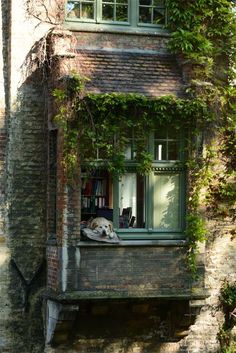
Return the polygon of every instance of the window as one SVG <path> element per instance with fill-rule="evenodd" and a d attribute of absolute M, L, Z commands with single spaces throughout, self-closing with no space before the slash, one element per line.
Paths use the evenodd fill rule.
<path fill-rule="evenodd" d="M 166 9 L 164 0 L 71 0 L 67 2 L 66 11 L 67 21 L 77 22 L 80 23 L 84 22 L 96 24 L 101 24 L 116 25 L 145 28 L 146 27 L 163 27 L 166 23 Z"/>
<path fill-rule="evenodd" d="M 178 131 L 172 128 L 168 130 L 164 129 L 159 129 L 150 134 L 147 148 L 153 157 L 152 170 L 148 176 L 143 176 L 138 173 L 136 158 L 138 141 L 135 137 L 135 133 L 132 133 L 124 152 L 125 156 L 125 172 L 121 177 L 113 179 L 109 173 L 101 168 L 94 171 L 91 175 L 84 179 L 84 185 L 82 189 L 82 221 L 86 220 L 91 216 L 103 216 L 113 221 L 115 228 L 121 237 L 126 239 L 141 238 L 149 239 L 154 238 L 162 238 L 166 239 L 183 237 L 185 208 L 184 206 L 185 194 L 185 176 L 183 164 L 184 142 Z"/>

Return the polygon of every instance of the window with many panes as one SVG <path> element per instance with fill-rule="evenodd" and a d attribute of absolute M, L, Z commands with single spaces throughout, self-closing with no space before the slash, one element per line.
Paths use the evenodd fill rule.
<path fill-rule="evenodd" d="M 151 172 L 147 176 L 139 175 L 136 160 L 137 147 L 138 142 L 133 131 L 131 135 L 124 152 L 125 158 L 125 173 L 116 178 L 111 176 L 106 170 L 101 167 L 85 177 L 82 183 L 82 221 L 87 221 L 90 217 L 103 216 L 113 221 L 115 228 L 121 237 L 128 239 L 135 238 L 144 238 L 148 239 L 155 238 L 170 239 L 183 237 L 185 208 L 185 174 L 183 165 L 184 155 L 184 141 L 178 130 L 173 128 L 169 129 L 158 129 L 150 134 L 147 148 L 153 159 Z"/>
<path fill-rule="evenodd" d="M 97 24 L 101 24 L 118 25 L 136 27 L 163 27 L 166 23 L 166 15 L 165 0 L 68 0 L 66 7 L 66 13 L 67 21 L 87 22 Z"/>

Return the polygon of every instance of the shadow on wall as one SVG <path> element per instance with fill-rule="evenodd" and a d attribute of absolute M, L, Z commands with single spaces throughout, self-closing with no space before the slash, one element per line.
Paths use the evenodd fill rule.
<path fill-rule="evenodd" d="M 44 88 L 41 69 L 36 69 L 19 87 L 14 109 L 11 113 L 11 120 L 9 128 L 9 138 L 7 159 L 8 163 L 7 197 L 8 205 L 8 229 L 9 237 L 8 241 L 11 259 L 9 263 L 9 284 L 8 293 L 11 304 L 11 315 L 9 316 L 8 331 L 11 341 L 10 352 L 15 353 L 41 353 L 44 348 L 44 339 L 42 299 L 42 290 L 46 284 L 45 276 L 46 270 L 45 262 L 46 222 L 46 173 L 47 153 L 46 118 Z"/>
<path fill-rule="evenodd" d="M 195 320 L 195 315 L 189 307 L 189 301 L 161 300 L 156 300 L 152 299 L 146 300 L 108 300 L 85 302 L 80 303 L 76 319 L 70 331 L 66 331 L 65 323 L 61 327 L 58 327 L 55 333 L 52 352 L 109 353 L 132 353 L 136 352 L 145 353 L 153 353 L 184 352 L 180 348 L 181 339 L 187 335 L 189 327 Z M 51 352 L 49 349 L 45 352 Z"/>

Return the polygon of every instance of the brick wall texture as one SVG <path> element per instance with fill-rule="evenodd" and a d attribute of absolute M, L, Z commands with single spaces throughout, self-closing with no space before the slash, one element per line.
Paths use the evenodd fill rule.
<path fill-rule="evenodd" d="M 111 247 L 99 249 L 100 248 L 82 247 L 80 251 L 81 255 L 80 267 L 77 273 L 77 290 L 83 291 L 111 291 L 118 290 L 121 292 L 135 292 L 145 295 L 143 296 L 154 295 L 158 292 L 159 296 L 180 296 L 189 293 L 191 285 L 191 279 L 186 268 L 185 257 L 185 248 L 166 247 L 127 247 Z"/>
<path fill-rule="evenodd" d="M 236 281 L 235 237 L 232 237 L 232 219 L 208 220 L 210 237 L 206 244 L 205 259 L 206 264 L 205 283 L 209 292 L 209 296 L 199 311 L 189 302 L 173 302 L 168 305 L 163 301 L 147 306 L 147 301 L 142 298 L 142 304 L 134 300 L 115 302 L 105 298 L 101 301 L 82 300 L 78 303 L 81 313 L 74 315 L 75 306 L 71 305 L 69 311 L 64 313 L 57 332 L 57 346 L 45 345 L 44 324 L 47 319 L 45 307 L 45 283 L 54 295 L 63 288 L 70 292 L 72 300 L 78 291 L 90 292 L 119 289 L 124 291 L 145 290 L 156 291 L 161 284 L 166 283 L 161 288 L 163 294 L 185 290 L 189 284 L 183 275 L 186 269 L 183 261 L 178 262 L 184 250 L 170 247 L 163 252 L 160 248 L 142 248 L 135 247 L 127 249 L 120 247 L 67 247 L 69 237 L 75 237 L 78 232 L 78 195 L 71 188 L 65 192 L 64 181 L 57 180 L 59 193 L 57 201 L 60 208 L 56 218 L 61 222 L 55 226 L 54 216 L 50 214 L 51 230 L 59 234 L 58 247 L 54 243 L 47 246 L 47 183 L 49 179 L 54 189 L 55 178 L 48 175 L 48 114 L 53 115 L 50 83 L 55 83 L 61 74 L 69 74 L 73 69 L 88 76 L 92 80 L 87 82 L 87 91 L 107 92 L 114 91 L 144 93 L 151 97 L 170 93 L 182 96 L 184 86 L 181 71 L 175 60 L 167 51 L 168 36 L 161 36 L 113 33 L 64 32 L 61 20 L 64 9 L 64 0 L 42 1 L 13 1 L 2 2 L 0 21 L 3 55 L 0 61 L 0 295 L 0 353 L 8 353 L 155 353 L 218 353 L 219 347 L 217 336 L 224 319 L 219 303 L 220 288 L 225 279 Z M 190 320 L 173 336 L 166 335 L 166 327 L 170 328 L 174 313 Z M 45 37 L 49 30 L 56 27 L 53 43 L 46 45 Z M 50 44 L 52 48 L 48 71 L 43 70 Z M 114 324 L 114 318 L 118 318 L 119 325 L 124 325 L 122 332 L 108 326 Z M 143 314 L 147 324 L 151 324 L 149 332 L 140 328 Z M 119 314 L 126 308 L 128 313 L 124 324 Z M 132 337 L 128 333 L 130 327 L 138 329 Z M 63 179 L 63 172 L 60 165 L 57 176 Z M 73 313 L 73 332 L 71 328 L 70 309 Z M 59 71 L 51 71 L 56 64 Z M 143 80 L 142 89 L 137 78 Z M 147 268 L 139 267 L 145 261 Z M 61 262 L 66 253 L 67 261 Z M 117 262 L 115 267 L 112 261 L 114 257 Z M 105 333 L 99 329 L 101 323 Z M 46 267 L 46 246 L 48 262 Z M 90 321 L 93 330 L 90 334 Z M 49 199 L 52 204 L 56 199 Z"/>
<path fill-rule="evenodd" d="M 59 260 L 58 247 L 56 246 L 48 246 L 47 249 L 47 287 L 51 289 L 57 291 L 59 286 Z"/>

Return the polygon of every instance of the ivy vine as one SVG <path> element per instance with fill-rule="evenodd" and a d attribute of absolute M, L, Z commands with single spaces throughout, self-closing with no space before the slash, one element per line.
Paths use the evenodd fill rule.
<path fill-rule="evenodd" d="M 225 320 L 218 334 L 218 338 L 220 342 L 221 348 L 220 353 L 234 353 L 236 348 L 236 339 L 235 335 L 232 330 L 235 325 L 236 321 L 236 283 L 229 283 L 228 281 L 224 281 L 221 291 L 220 300 L 224 314 Z"/>
<path fill-rule="evenodd" d="M 130 137 L 131 128 L 135 130 L 138 142 L 137 159 L 137 168 L 141 174 L 149 174 L 151 166 L 151 157 L 145 149 L 148 133 L 157 126 L 170 126 L 188 131 L 188 159 L 186 163 L 189 173 L 188 208 L 186 235 L 189 241 L 188 264 L 193 274 L 197 274 L 196 255 L 198 251 L 197 243 L 206 239 L 206 229 L 200 212 L 201 196 L 201 188 L 208 187 L 210 200 L 223 199 L 233 200 L 236 193 L 233 180 L 235 176 L 236 154 L 235 148 L 236 144 L 236 89 L 233 84 L 236 55 L 236 19 L 233 9 L 234 1 L 224 0 L 202 0 L 196 1 L 166 0 L 169 20 L 168 25 L 171 32 L 169 48 L 172 52 L 177 54 L 184 65 L 190 65 L 191 69 L 190 81 L 187 90 L 188 98 L 182 100 L 172 96 L 167 96 L 150 99 L 144 96 L 135 94 L 83 94 L 84 79 L 74 73 L 65 79 L 64 89 L 55 89 L 53 93 L 58 105 L 58 113 L 55 120 L 64 132 L 64 162 L 68 178 L 73 178 L 74 171 L 82 164 L 86 164 L 92 167 L 98 151 L 106 162 L 107 169 L 114 173 L 122 174 L 124 170 L 124 147 Z M 212 176 L 212 165 L 215 157 L 209 141 L 205 156 L 199 149 L 199 139 L 203 130 L 207 133 L 213 130 L 218 130 L 222 138 L 221 156 L 225 161 L 224 179 L 220 180 L 215 189 L 211 185 Z"/>

